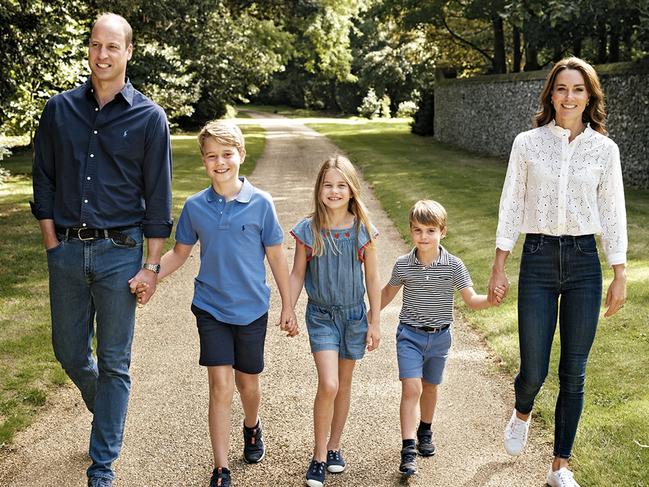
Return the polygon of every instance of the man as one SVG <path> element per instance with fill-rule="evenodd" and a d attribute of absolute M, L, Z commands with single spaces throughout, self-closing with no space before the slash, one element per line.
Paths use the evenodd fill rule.
<path fill-rule="evenodd" d="M 155 290 L 163 244 L 171 231 L 171 150 L 168 124 L 163 110 L 135 89 L 126 78 L 126 68 L 133 51 L 131 26 L 120 16 L 108 13 L 99 16 L 92 27 L 88 50 L 91 77 L 84 85 L 50 98 L 44 110 L 36 136 L 33 170 L 34 203 L 31 210 L 39 222 L 47 255 L 49 272 L 53 346 L 56 357 L 79 390 L 93 418 L 89 452 L 92 462 L 88 470 L 88 487 L 109 487 L 114 479 L 112 464 L 121 449 L 130 388 L 129 368 L 136 302 L 128 286 L 129 279 L 145 282 Z M 96 362 L 92 354 L 93 335 L 97 339 Z M 147 257 L 143 266 L 143 237 L 146 237 Z"/>

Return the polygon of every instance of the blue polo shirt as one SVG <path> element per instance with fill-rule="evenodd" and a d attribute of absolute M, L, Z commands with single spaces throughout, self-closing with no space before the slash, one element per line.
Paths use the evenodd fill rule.
<path fill-rule="evenodd" d="M 176 242 L 192 246 L 199 240 L 201 258 L 199 274 L 195 279 L 194 305 L 211 314 L 218 320 L 233 325 L 247 325 L 266 313 L 269 307 L 270 290 L 266 280 L 265 263 L 265 248 L 283 243 L 283 231 L 279 223 L 270 194 L 256 188 L 245 178 L 240 178 L 244 184 L 236 199 L 228 201 L 211 187 L 189 197 L 186 201 L 177 224 Z"/>

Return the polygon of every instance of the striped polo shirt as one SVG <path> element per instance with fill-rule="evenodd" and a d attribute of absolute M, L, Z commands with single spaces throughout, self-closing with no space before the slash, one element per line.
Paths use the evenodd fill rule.
<path fill-rule="evenodd" d="M 416 247 L 409 253 L 398 258 L 393 268 L 392 275 L 388 285 L 397 287 L 403 285 L 403 305 L 399 316 L 400 322 L 415 327 L 427 326 L 434 327 L 440 327 L 450 325 L 453 319 L 454 289 L 460 290 L 473 285 L 469 272 L 461 259 L 447 252 L 445 248 L 440 245 L 439 258 L 429 266 L 422 265 L 416 257 Z"/>

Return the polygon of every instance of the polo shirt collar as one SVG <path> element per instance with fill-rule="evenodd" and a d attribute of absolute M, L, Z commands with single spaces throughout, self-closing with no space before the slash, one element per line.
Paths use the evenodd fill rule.
<path fill-rule="evenodd" d="M 133 86 L 127 77 L 125 84 L 122 89 L 118 92 L 127 103 L 131 106 L 133 105 L 134 92 L 135 90 Z M 88 77 L 85 83 L 86 92 L 86 96 L 96 101 L 94 95 L 94 89 L 91 81 L 91 77 Z"/>
<path fill-rule="evenodd" d="M 239 178 L 243 183 L 242 187 L 239 194 L 233 199 L 241 203 L 249 203 L 254 193 L 254 188 L 252 184 L 244 177 Z M 218 198 L 223 196 L 217 193 L 210 184 L 209 190 L 207 193 L 207 198 L 208 202 L 213 202 Z"/>
<path fill-rule="evenodd" d="M 448 253 L 444 247 L 441 244 L 439 247 L 439 253 L 438 258 L 430 265 L 449 265 L 449 260 Z M 411 251 L 409 255 L 408 261 L 409 265 L 417 265 L 415 266 L 423 265 L 419 261 L 416 256 L 416 246 Z"/>

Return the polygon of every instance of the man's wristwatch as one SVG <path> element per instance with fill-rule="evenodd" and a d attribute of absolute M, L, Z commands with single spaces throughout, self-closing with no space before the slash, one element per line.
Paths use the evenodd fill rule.
<path fill-rule="evenodd" d="M 160 264 L 158 264 L 144 263 L 142 267 L 144 269 L 152 271 L 156 273 L 157 275 L 160 271 Z"/>

